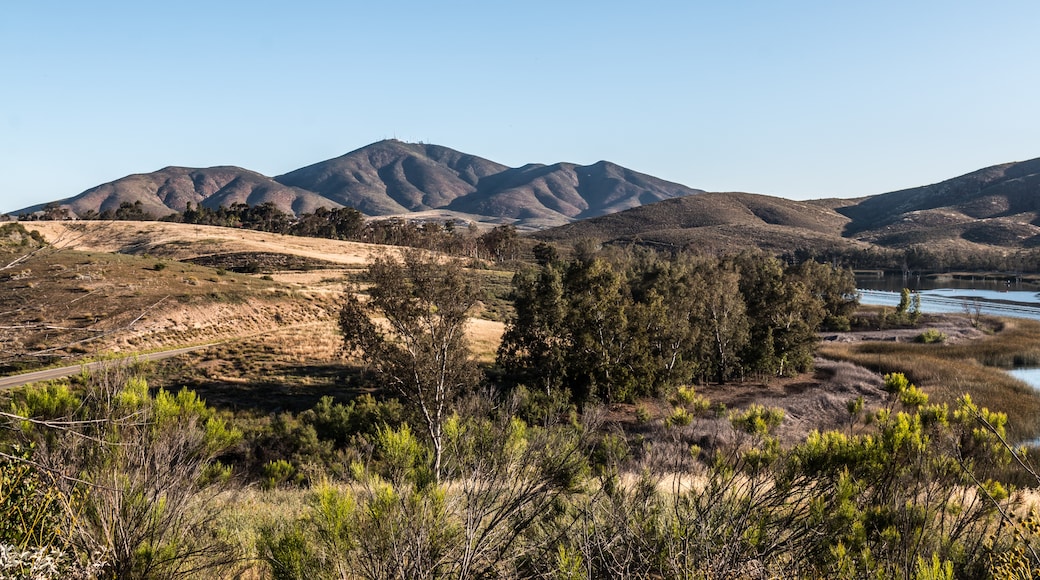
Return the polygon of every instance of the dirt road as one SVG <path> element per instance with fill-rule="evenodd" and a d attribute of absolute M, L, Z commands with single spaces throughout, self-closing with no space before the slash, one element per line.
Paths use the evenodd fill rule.
<path fill-rule="evenodd" d="M 12 388 L 31 383 L 62 378 L 78 374 L 84 370 L 93 371 L 104 365 L 121 364 L 137 361 L 151 361 L 160 360 L 212 347 L 220 343 L 207 344 L 181 348 L 158 352 L 136 355 L 115 359 L 56 368 L 15 375 L 0 377 L 0 389 Z"/>

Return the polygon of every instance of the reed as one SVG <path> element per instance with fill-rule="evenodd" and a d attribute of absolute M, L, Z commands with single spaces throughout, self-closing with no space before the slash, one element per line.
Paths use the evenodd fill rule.
<path fill-rule="evenodd" d="M 1019 366 L 1040 365 L 1040 322 L 1025 320 L 1008 320 L 997 326 L 992 336 L 953 345 L 896 342 L 830 343 L 820 346 L 819 355 L 827 359 L 850 362 L 880 373 L 900 372 L 931 395 L 933 402 L 954 403 L 962 395 L 969 394 L 978 405 L 1006 413 L 1009 419 L 1009 433 L 1016 441 L 1028 441 L 1040 437 L 1040 393 L 1023 382 L 1008 375 L 1003 369 Z"/>

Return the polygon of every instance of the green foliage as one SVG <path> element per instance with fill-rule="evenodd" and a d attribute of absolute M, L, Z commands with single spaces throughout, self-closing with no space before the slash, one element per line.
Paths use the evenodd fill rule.
<path fill-rule="evenodd" d="M 285 460 L 279 459 L 264 464 L 262 471 L 260 484 L 263 489 L 268 490 L 277 488 L 289 482 L 296 474 L 296 469 L 291 463 Z"/>
<path fill-rule="evenodd" d="M 4 457 L 0 457 L 0 545 L 16 547 L 22 549 L 46 547 L 63 548 L 68 546 L 70 530 L 67 525 L 67 516 L 70 509 L 74 514 L 79 497 L 62 492 L 54 483 L 53 477 L 32 464 L 32 450 L 15 447 L 7 451 Z"/>
<path fill-rule="evenodd" d="M 695 381 L 726 381 L 752 372 L 786 375 L 811 369 L 817 330 L 827 317 L 848 317 L 857 302 L 851 273 L 816 264 L 787 268 L 773 258 L 748 253 L 728 260 L 713 260 L 682 255 L 667 259 L 651 254 L 635 254 L 610 261 L 589 251 L 568 263 L 545 259 L 538 270 L 517 272 L 513 281 L 514 318 L 508 323 L 498 354 L 498 363 L 514 382 L 551 393 L 562 388 L 578 403 L 597 398 L 606 401 L 631 401 L 644 396 L 656 396 Z"/>
<path fill-rule="evenodd" d="M 21 427 L 26 433 L 32 432 L 33 426 L 29 419 L 46 421 L 70 416 L 78 410 L 82 404 L 82 400 L 72 392 L 66 382 L 52 381 L 35 385 L 17 392 L 10 406 L 10 412 L 14 415 L 26 419 L 19 422 Z"/>
<path fill-rule="evenodd" d="M 928 400 L 928 395 L 922 391 L 916 386 L 910 383 L 903 373 L 891 373 L 884 376 L 884 389 L 905 406 L 910 407 L 917 407 L 925 405 Z"/>
<path fill-rule="evenodd" d="M 635 416 L 637 421 L 642 424 L 649 422 L 652 417 L 651 412 L 645 404 L 638 404 L 635 408 Z"/>
<path fill-rule="evenodd" d="M 313 551 L 312 543 L 299 526 L 288 526 L 282 530 L 267 529 L 263 530 L 259 539 L 257 548 L 263 560 L 269 565 L 273 580 L 309 580 L 322 577 L 316 575 L 315 571 L 320 569 L 320 561 Z"/>
<path fill-rule="evenodd" d="M 684 407 L 674 407 L 672 412 L 665 420 L 665 425 L 668 427 L 682 427 L 690 425 L 693 419 L 692 414 Z"/>
<path fill-rule="evenodd" d="M 902 316 L 906 315 L 911 303 L 910 297 L 912 292 L 907 288 L 903 288 L 900 293 L 900 300 L 895 311 L 897 316 Z"/>
<path fill-rule="evenodd" d="M 946 334 L 934 329 L 928 329 L 916 337 L 916 341 L 925 344 L 944 343 L 948 338 Z"/>
<path fill-rule="evenodd" d="M 371 394 L 363 394 L 345 404 L 335 403 L 333 398 L 328 396 L 322 397 L 314 408 L 300 415 L 300 421 L 306 425 L 312 425 L 320 439 L 330 441 L 338 448 L 345 447 L 359 435 L 374 435 L 382 425 L 398 426 L 403 422 L 404 409 L 396 399 L 377 400 Z"/>
<path fill-rule="evenodd" d="M 111 368 L 86 378 L 82 395 L 71 395 L 68 388 L 52 384 L 28 388 L 20 398 L 20 409 L 27 412 L 62 413 L 60 417 L 26 423 L 20 435 L 26 445 L 36 445 L 41 452 L 35 459 L 49 475 L 46 493 L 62 500 L 62 533 L 68 533 L 68 545 L 86 560 L 104 556 L 102 577 L 182 578 L 188 570 L 218 570 L 234 558 L 234 552 L 208 529 L 219 510 L 206 502 L 220 489 L 216 486 L 230 477 L 225 467 L 216 465 L 215 458 L 241 437 L 189 390 L 174 395 L 162 390 L 151 397 L 145 379 L 126 375 L 121 368 Z"/>
<path fill-rule="evenodd" d="M 430 478 L 428 455 L 428 450 L 412 433 L 407 422 L 396 429 L 386 426 L 379 429 L 376 436 L 377 456 L 380 474 L 394 485 L 410 484 L 422 486 L 428 483 Z"/>
<path fill-rule="evenodd" d="M 456 261 L 441 263 L 431 256 L 417 252 L 406 252 L 401 263 L 391 259 L 376 259 L 365 274 L 372 284 L 368 291 L 370 300 L 364 305 L 355 294 L 348 295 L 340 312 L 339 324 L 347 351 L 363 355 L 380 375 L 422 420 L 433 448 L 432 469 L 435 479 L 441 478 L 442 430 L 448 406 L 477 385 L 480 374 L 468 345 L 465 330 L 471 308 L 475 306 L 479 295 L 479 288 Z M 383 315 L 389 328 L 389 333 L 372 321 L 370 308 Z"/>
<path fill-rule="evenodd" d="M 580 553 L 575 550 L 568 549 L 565 545 L 559 544 L 556 556 L 556 569 L 552 578 L 555 580 L 586 580 L 588 576 L 585 573 L 585 568 L 583 559 Z"/>
<path fill-rule="evenodd" d="M 745 433 L 760 436 L 766 436 L 783 421 L 784 413 L 782 409 L 776 408 L 769 408 L 754 403 L 744 411 L 731 413 L 730 420 L 734 427 Z"/>

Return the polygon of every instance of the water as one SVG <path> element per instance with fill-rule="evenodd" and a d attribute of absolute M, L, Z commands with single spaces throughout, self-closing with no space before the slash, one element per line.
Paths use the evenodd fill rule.
<path fill-rule="evenodd" d="M 857 287 L 867 289 L 899 292 L 903 288 L 917 291 L 943 289 L 974 290 L 989 290 L 997 292 L 1020 291 L 1040 291 L 1035 279 L 1024 279 L 1017 275 L 998 276 L 994 275 L 986 276 L 967 274 L 932 274 L 923 276 L 915 274 L 904 275 L 869 271 L 860 271 L 856 276 Z"/>
<path fill-rule="evenodd" d="M 1003 291 L 983 289 L 970 289 L 940 288 L 916 292 L 921 296 L 921 312 L 926 313 L 964 313 L 967 307 L 973 315 L 977 307 L 982 315 L 1024 318 L 1040 320 L 1040 295 L 1034 290 L 1017 290 Z M 894 308 L 899 304 L 901 296 L 899 291 L 877 290 L 860 288 L 860 302 L 865 305 L 887 306 Z"/>
<path fill-rule="evenodd" d="M 1040 290 L 1034 282 L 1012 275 L 987 277 L 969 274 L 902 275 L 876 275 L 872 272 L 859 272 L 856 277 L 862 304 L 895 307 L 899 304 L 901 289 L 908 288 L 921 296 L 921 305 L 923 313 L 964 313 L 966 307 L 974 314 L 977 307 L 984 314 L 999 316 L 1040 319 Z"/>
<path fill-rule="evenodd" d="M 1040 368 L 1021 368 L 1005 371 L 1012 376 L 1028 384 L 1034 388 L 1040 390 Z"/>
<path fill-rule="evenodd" d="M 921 308 L 923 313 L 964 313 L 966 306 L 973 314 L 975 307 L 980 308 L 980 314 L 1040 320 L 1040 294 L 1032 290 L 1010 290 L 965 288 L 935 288 L 917 292 L 921 297 Z M 859 289 L 862 304 L 895 307 L 899 304 L 901 298 L 900 291 L 865 289 Z M 1020 368 L 1007 371 L 1011 375 L 1040 391 L 1040 368 Z"/>
<path fill-rule="evenodd" d="M 964 280 L 953 280 L 949 286 L 941 286 L 935 279 L 923 278 L 918 279 L 897 277 L 879 278 L 857 278 L 861 304 L 895 307 L 900 303 L 902 287 L 915 289 L 920 296 L 922 313 L 965 313 L 965 307 L 974 315 L 976 307 L 982 315 L 1012 317 L 1040 320 L 1040 295 L 1034 286 L 1013 280 L 1001 281 L 992 279 Z M 1006 371 L 1012 376 L 1026 383 L 1035 389 L 1040 390 L 1040 368 L 1019 368 Z M 1040 438 L 1031 443 L 1040 446 Z"/>

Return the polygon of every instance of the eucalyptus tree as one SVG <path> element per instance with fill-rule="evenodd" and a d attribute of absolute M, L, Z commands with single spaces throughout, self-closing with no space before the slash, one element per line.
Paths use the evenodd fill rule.
<path fill-rule="evenodd" d="M 449 406 L 461 394 L 471 390 L 477 385 L 480 375 L 465 334 L 469 313 L 479 299 L 479 288 L 457 260 L 440 260 L 427 253 L 416 250 L 403 253 L 403 261 L 384 257 L 376 260 L 367 268 L 368 298 L 364 303 L 355 292 L 347 296 L 340 313 L 339 324 L 347 351 L 362 354 L 384 379 L 421 417 L 433 447 L 433 473 L 440 481 L 444 423 L 449 413 Z M 385 324 L 375 321 L 377 315 Z"/>

